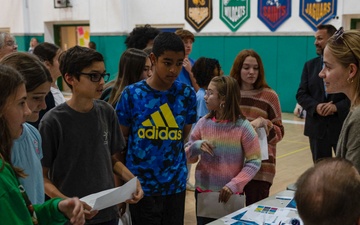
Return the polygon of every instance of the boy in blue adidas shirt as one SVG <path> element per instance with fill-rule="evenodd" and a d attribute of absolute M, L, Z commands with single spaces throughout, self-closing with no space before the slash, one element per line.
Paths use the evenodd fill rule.
<path fill-rule="evenodd" d="M 129 169 L 140 181 L 145 194 L 144 198 L 136 205 L 130 206 L 133 225 L 154 224 L 163 224 L 182 225 L 184 221 L 185 194 L 187 173 L 185 153 L 183 149 L 183 144 L 191 129 L 192 123 L 196 122 L 196 95 L 192 87 L 176 81 L 181 69 L 185 55 L 184 45 L 182 41 L 176 34 L 165 32 L 160 34 L 155 38 L 153 48 L 150 57 L 155 68 L 152 76 L 146 80 L 141 81 L 125 88 L 117 105 L 116 110 L 124 137 L 128 139 L 128 146 L 126 158 L 126 165 Z"/>

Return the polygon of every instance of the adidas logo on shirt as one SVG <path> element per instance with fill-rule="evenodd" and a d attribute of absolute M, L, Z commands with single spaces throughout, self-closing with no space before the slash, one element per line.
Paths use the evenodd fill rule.
<path fill-rule="evenodd" d="M 142 124 L 145 127 L 138 130 L 138 136 L 141 138 L 151 139 L 156 140 L 156 139 L 165 140 L 182 140 L 182 130 L 180 130 L 178 125 L 167 103 L 160 106 L 160 110 L 155 112 L 151 114 L 151 118 L 148 119 L 142 122 Z"/>

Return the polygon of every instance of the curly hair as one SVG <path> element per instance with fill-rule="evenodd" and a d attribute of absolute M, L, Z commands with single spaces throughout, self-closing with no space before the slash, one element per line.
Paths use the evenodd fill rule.
<path fill-rule="evenodd" d="M 221 71 L 221 67 L 218 60 L 216 59 L 208 58 L 204 57 L 200 57 L 194 64 L 191 70 L 194 75 L 195 78 L 198 85 L 202 88 L 206 88 L 209 84 L 211 80 L 214 76 L 218 76 L 220 72 Z M 217 69 L 218 73 L 218 74 L 215 74 L 215 69 Z"/>
<path fill-rule="evenodd" d="M 183 42 L 180 37 L 175 34 L 171 32 L 163 32 L 157 36 L 154 40 L 154 44 L 152 49 L 152 53 L 154 54 L 156 58 L 160 57 L 166 51 L 183 52 L 185 56 L 185 50 Z"/>
<path fill-rule="evenodd" d="M 144 25 L 146 26 L 140 27 L 135 27 L 126 39 L 125 42 L 127 48 L 131 48 L 142 49 L 146 48 L 149 42 L 150 41 L 154 40 L 157 35 L 161 32 L 159 29 L 152 27 L 148 24 Z"/>

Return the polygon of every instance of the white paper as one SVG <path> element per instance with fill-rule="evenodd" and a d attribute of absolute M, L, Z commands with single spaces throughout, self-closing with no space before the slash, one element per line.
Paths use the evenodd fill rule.
<path fill-rule="evenodd" d="M 119 187 L 106 190 L 86 196 L 80 199 L 80 200 L 86 202 L 89 206 L 93 207 L 91 211 L 95 210 L 99 210 L 110 207 L 117 204 L 124 202 L 129 199 L 132 199 L 132 194 L 136 192 L 137 180 L 136 176 L 129 181 L 123 185 Z"/>
<path fill-rule="evenodd" d="M 258 135 L 259 145 L 260 143 L 261 154 L 262 160 L 267 160 L 269 159 L 268 152 L 268 148 L 267 137 L 266 133 L 265 128 L 261 127 L 262 128 L 257 128 L 256 131 Z"/>
<path fill-rule="evenodd" d="M 219 192 L 206 192 L 202 193 L 199 193 L 197 197 L 197 216 L 199 216 L 211 218 L 219 218 L 229 214 L 242 208 L 246 205 L 244 203 L 245 201 L 244 195 L 239 195 L 235 194 L 231 195 L 231 196 L 227 203 L 218 202 L 219 194 Z"/>

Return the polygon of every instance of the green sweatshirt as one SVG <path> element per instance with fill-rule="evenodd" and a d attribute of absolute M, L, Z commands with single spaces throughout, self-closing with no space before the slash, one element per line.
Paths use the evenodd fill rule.
<path fill-rule="evenodd" d="M 0 220 L 2 225 L 15 225 L 13 224 L 32 225 L 33 223 L 30 214 L 26 206 L 25 202 L 19 189 L 19 183 L 15 174 L 13 170 L 8 163 L 5 163 L 4 169 L 0 171 Z M 33 206 L 36 213 L 38 219 L 39 225 L 43 225 L 48 224 L 55 225 L 59 224 L 63 225 L 68 219 L 58 210 L 58 203 L 62 200 L 59 198 L 54 198 L 42 204 Z M 0 160 L 0 169 L 3 164 L 3 160 Z"/>

